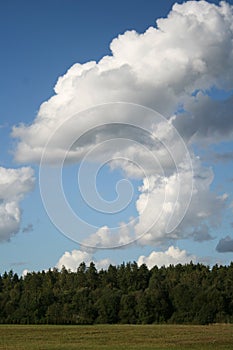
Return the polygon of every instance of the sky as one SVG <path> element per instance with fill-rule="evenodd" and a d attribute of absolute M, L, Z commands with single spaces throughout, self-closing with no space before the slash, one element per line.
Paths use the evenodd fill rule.
<path fill-rule="evenodd" d="M 9 0 L 0 4 L 1 81 L 0 110 L 0 274 L 11 269 L 20 274 L 64 266 L 75 271 L 81 262 L 94 261 L 98 269 L 128 261 L 144 262 L 150 267 L 181 263 L 198 262 L 210 265 L 231 263 L 233 250 L 233 108 L 233 1 L 121 1 L 54 1 Z"/>

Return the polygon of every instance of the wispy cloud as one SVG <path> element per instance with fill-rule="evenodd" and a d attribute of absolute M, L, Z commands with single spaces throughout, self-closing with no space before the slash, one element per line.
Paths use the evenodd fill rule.
<path fill-rule="evenodd" d="M 22 229 L 23 234 L 24 233 L 28 233 L 33 231 L 33 225 L 32 224 L 28 224 L 27 226 Z"/>
<path fill-rule="evenodd" d="M 233 151 L 229 151 L 231 152 L 219 153 L 214 153 L 213 156 L 214 161 L 219 162 L 225 163 L 230 162 L 232 162 L 233 160 Z M 233 177 L 232 180 L 233 182 Z"/>
<path fill-rule="evenodd" d="M 7 123 L 3 123 L 5 124 L 0 124 L 0 129 L 3 129 L 9 127 L 9 124 Z"/>
<path fill-rule="evenodd" d="M 13 267 L 17 267 L 24 266 L 28 264 L 28 262 L 24 262 L 23 260 L 22 262 L 18 261 L 20 262 L 12 262 L 10 265 Z"/>

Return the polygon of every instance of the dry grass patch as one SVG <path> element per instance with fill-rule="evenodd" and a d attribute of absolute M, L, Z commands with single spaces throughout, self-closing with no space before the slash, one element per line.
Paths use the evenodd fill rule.
<path fill-rule="evenodd" d="M 0 325 L 0 350 L 71 350 L 75 349 L 90 350 L 117 350 L 121 349 L 130 350 L 149 350 L 153 349 L 184 350 L 190 350 L 194 349 L 203 350 L 233 350 L 233 325 L 220 325 L 201 326 L 165 325 L 109 325 L 87 326 L 62 326 L 30 325 L 26 326 L 22 325 Z"/>

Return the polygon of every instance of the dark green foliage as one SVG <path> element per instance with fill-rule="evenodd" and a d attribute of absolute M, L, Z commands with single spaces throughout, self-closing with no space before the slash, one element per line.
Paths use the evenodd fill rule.
<path fill-rule="evenodd" d="M 101 292 L 100 296 L 97 302 L 96 301 L 97 312 L 98 316 L 96 322 L 98 323 L 105 324 L 109 323 L 110 324 L 118 323 L 119 319 L 118 315 L 120 310 L 121 291 L 116 289 L 104 288 Z"/>
<path fill-rule="evenodd" d="M 198 324 L 221 323 L 233 323 L 233 263 L 228 266 L 220 266 L 216 265 L 211 269 L 207 266 L 193 263 L 159 268 L 156 266 L 149 270 L 146 265 L 139 266 L 134 262 L 114 266 L 110 265 L 107 270 L 97 271 L 93 262 L 88 267 L 82 262 L 75 273 L 63 268 L 60 272 L 56 269 L 34 273 L 30 273 L 20 278 L 11 271 L 0 276 L 0 323 L 32 324 L 73 324 L 116 323 L 139 324 L 164 323 L 187 323 Z"/>

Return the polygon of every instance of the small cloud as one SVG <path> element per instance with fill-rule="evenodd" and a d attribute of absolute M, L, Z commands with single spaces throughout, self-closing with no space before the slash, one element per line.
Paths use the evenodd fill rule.
<path fill-rule="evenodd" d="M 33 225 L 32 224 L 28 224 L 27 226 L 22 229 L 23 234 L 24 233 L 28 233 L 33 231 Z"/>
<path fill-rule="evenodd" d="M 216 247 L 216 251 L 220 253 L 231 252 L 233 252 L 233 239 L 229 236 L 224 237 L 226 238 L 220 239 L 220 240 L 217 245 Z"/>
<path fill-rule="evenodd" d="M 95 259 L 91 253 L 84 251 L 78 250 L 74 250 L 71 252 L 65 252 L 59 260 L 57 264 L 57 269 L 61 269 L 64 265 L 66 269 L 70 269 L 72 271 L 76 271 L 79 266 L 82 262 L 85 262 L 87 266 L 88 265 L 92 262 L 94 262 L 95 266 L 96 266 L 97 270 L 103 269 L 107 269 L 108 267 L 112 262 L 110 259 L 104 259 L 97 261 Z"/>
<path fill-rule="evenodd" d="M 29 273 L 31 272 L 27 269 L 24 269 L 22 273 L 22 277 L 24 277 Z"/>
<path fill-rule="evenodd" d="M 233 222 L 230 223 L 231 228 L 233 228 Z"/>
<path fill-rule="evenodd" d="M 156 265 L 156 266 L 160 267 L 164 265 L 169 266 L 170 264 L 175 265 L 181 263 L 181 264 L 190 263 L 190 261 L 196 262 L 197 261 L 197 257 L 193 255 L 188 254 L 185 250 L 181 250 L 177 247 L 171 246 L 164 252 L 158 252 L 154 251 L 148 256 L 140 256 L 138 259 L 138 265 L 146 264 L 149 268 L 151 268 Z"/>

